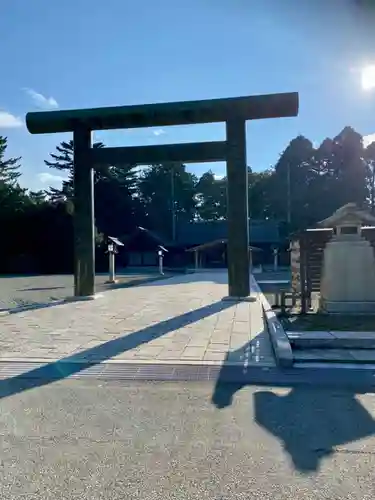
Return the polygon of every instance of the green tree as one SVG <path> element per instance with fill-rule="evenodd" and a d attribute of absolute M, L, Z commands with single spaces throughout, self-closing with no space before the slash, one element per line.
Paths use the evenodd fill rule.
<path fill-rule="evenodd" d="M 298 136 L 293 139 L 282 153 L 274 169 L 274 173 L 269 183 L 270 209 L 274 218 L 283 219 L 288 222 L 290 230 L 299 229 L 305 227 L 310 221 L 309 215 L 313 209 L 308 195 L 311 184 L 316 174 L 313 168 L 315 151 L 312 142 L 303 136 Z"/>
<path fill-rule="evenodd" d="M 271 194 L 272 186 L 272 181 L 274 173 L 271 169 L 259 172 L 253 172 L 249 166 L 248 171 L 248 179 L 249 189 L 248 193 L 249 207 L 249 217 L 253 219 L 266 219 L 274 216 L 272 209 L 272 198 Z"/>
<path fill-rule="evenodd" d="M 316 206 L 315 210 L 319 216 L 315 219 L 320 220 L 332 214 L 334 210 L 352 201 L 362 207 L 368 206 L 369 192 L 369 166 L 363 146 L 362 136 L 350 127 L 346 127 L 333 139 L 328 138 L 324 140 L 316 152 L 314 166 L 317 176 L 310 195 Z"/>
<path fill-rule="evenodd" d="M 365 150 L 364 158 L 366 163 L 367 169 L 368 182 L 369 202 L 370 208 L 372 213 L 375 214 L 375 142 L 370 143 Z"/>
<path fill-rule="evenodd" d="M 4 218 L 21 211 L 25 209 L 29 201 L 26 190 L 22 188 L 18 185 L 13 185 L 0 180 L 0 217 Z"/>
<path fill-rule="evenodd" d="M 202 175 L 199 179 L 196 185 L 196 209 L 198 219 L 208 221 L 221 220 L 227 218 L 227 177 L 218 177 L 210 170 Z M 269 170 L 262 172 L 254 172 L 248 166 L 248 189 L 249 217 L 254 218 L 265 218 L 271 216 L 270 202 L 270 182 L 273 172 Z"/>
<path fill-rule="evenodd" d="M 7 146 L 7 138 L 3 136 L 0 136 L 0 181 L 15 185 L 17 181 L 21 174 L 19 171 L 20 166 L 19 162 L 21 158 L 11 158 L 5 159 L 5 157 Z"/>
<path fill-rule="evenodd" d="M 103 172 L 95 185 L 95 205 L 96 223 L 99 231 L 107 235 L 118 236 L 122 236 L 128 234 L 133 231 L 137 226 L 145 223 L 143 206 L 139 197 L 137 187 L 138 179 L 135 167 L 132 165 L 118 165 L 109 167 Z"/>
<path fill-rule="evenodd" d="M 272 210 L 275 217 L 282 215 L 286 220 L 290 220 L 290 230 L 299 230 L 313 226 L 316 222 L 329 216 L 333 211 L 349 202 L 354 202 L 360 206 L 367 206 L 369 197 L 369 168 L 362 142 L 362 136 L 350 127 L 346 127 L 335 137 L 325 139 L 318 148 L 314 148 L 311 142 L 303 136 L 299 136 L 292 140 L 277 162 L 272 180 Z"/>
<path fill-rule="evenodd" d="M 136 195 L 137 181 L 134 165 L 115 165 L 101 164 L 94 167 L 94 194 L 96 227 L 98 232 L 107 235 L 120 236 L 133 230 L 140 221 L 141 215 L 141 204 Z M 46 166 L 68 173 L 68 179 L 62 183 L 62 187 L 58 189 L 51 187 L 47 193 L 52 202 L 58 202 L 63 201 L 68 202 L 67 210 L 71 213 L 73 212 L 74 181 L 73 177 L 74 163 L 74 144 L 72 140 L 68 142 L 63 142 L 56 147 L 57 153 L 50 153 L 51 160 L 45 161 Z M 93 143 L 93 148 L 103 148 L 104 144 L 100 142 Z"/>
<path fill-rule="evenodd" d="M 361 206 L 365 206 L 368 198 L 368 189 L 367 182 L 368 172 L 366 163 L 364 159 L 364 155 L 363 140 L 362 136 L 350 127 L 345 127 L 333 140 L 330 161 L 327 166 L 335 178 L 335 193 L 338 207 L 350 202 L 354 202 Z"/>
<path fill-rule="evenodd" d="M 74 145 L 73 140 L 67 141 L 62 141 L 56 148 L 57 153 L 50 153 L 51 160 L 45 160 L 44 162 L 47 167 L 59 170 L 67 173 L 67 180 L 62 182 L 62 186 L 60 189 L 51 187 L 47 192 L 52 202 L 72 199 L 74 190 L 73 191 L 74 182 L 73 178 L 74 162 Z M 96 168 L 94 174 L 94 182 L 96 183 L 101 179 L 102 171 L 106 166 L 101 166 Z M 93 148 L 103 148 L 104 144 L 101 142 L 97 142 L 93 144 Z"/>
<path fill-rule="evenodd" d="M 211 170 L 202 175 L 196 184 L 195 193 L 197 218 L 201 220 L 210 221 L 220 220 L 226 217 L 227 213 L 227 181 L 225 177 L 217 178 Z"/>
<path fill-rule="evenodd" d="M 34 191 L 30 190 L 28 193 L 28 197 L 31 203 L 36 204 L 34 205 L 39 205 L 47 202 L 46 193 L 44 190 Z"/>
<path fill-rule="evenodd" d="M 143 204 L 148 227 L 158 232 L 166 237 L 173 239 L 176 234 L 179 222 L 193 220 L 195 213 L 195 187 L 197 180 L 194 175 L 186 171 L 186 166 L 179 163 L 156 164 L 144 169 L 140 176 L 138 187 L 140 200 Z"/>
<path fill-rule="evenodd" d="M 27 202 L 26 190 L 21 188 L 17 182 L 21 174 L 19 171 L 20 166 L 19 162 L 21 158 L 5 158 L 6 154 L 6 150 L 8 145 L 6 137 L 0 136 L 0 216 L 2 219 L 7 218 L 12 214 L 24 209 L 24 207 Z"/>

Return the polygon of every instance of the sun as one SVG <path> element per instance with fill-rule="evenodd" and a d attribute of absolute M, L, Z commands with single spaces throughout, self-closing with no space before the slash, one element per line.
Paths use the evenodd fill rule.
<path fill-rule="evenodd" d="M 375 88 L 375 65 L 369 65 L 365 67 L 364 67 L 361 72 L 361 80 L 362 88 L 365 90 L 369 90 Z"/>

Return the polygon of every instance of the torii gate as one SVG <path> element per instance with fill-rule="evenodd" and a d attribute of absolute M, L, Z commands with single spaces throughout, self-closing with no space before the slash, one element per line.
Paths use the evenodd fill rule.
<path fill-rule="evenodd" d="M 74 148 L 74 201 L 75 297 L 89 297 L 95 295 L 95 241 L 93 168 L 99 164 L 146 164 L 169 162 L 181 162 L 186 163 L 226 161 L 227 165 L 228 272 L 229 298 L 248 298 L 250 291 L 249 275 L 248 190 L 246 151 L 246 120 L 298 116 L 298 93 L 284 93 L 233 98 L 99 108 L 27 113 L 26 120 L 28 131 L 33 134 L 73 132 Z M 226 141 L 112 148 L 92 148 L 92 131 L 160 126 L 187 125 L 217 122 L 226 122 Z"/>

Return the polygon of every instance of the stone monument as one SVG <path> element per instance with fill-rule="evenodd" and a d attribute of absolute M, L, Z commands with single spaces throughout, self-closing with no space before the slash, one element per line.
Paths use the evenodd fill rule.
<path fill-rule="evenodd" d="M 352 202 L 339 209 L 331 216 L 320 223 L 321 227 L 333 228 L 334 233 L 324 250 L 320 295 L 320 311 L 328 313 L 353 314 L 375 314 L 375 252 L 373 246 L 362 234 L 362 226 L 375 226 L 375 217 L 360 209 Z"/>

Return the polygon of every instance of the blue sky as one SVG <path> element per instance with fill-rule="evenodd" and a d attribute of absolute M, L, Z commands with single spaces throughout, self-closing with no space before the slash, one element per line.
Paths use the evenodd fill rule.
<path fill-rule="evenodd" d="M 351 125 L 364 135 L 375 133 L 375 91 L 363 91 L 360 84 L 360 69 L 367 64 L 375 63 L 375 21 L 370 12 L 358 9 L 354 0 L 136 0 L 64 0 L 1 0 L 0 35 L 2 50 L 0 88 L 0 134 L 8 136 L 10 155 L 22 156 L 22 184 L 34 190 L 61 183 L 57 172 L 45 168 L 43 161 L 61 140 L 69 139 L 69 135 L 31 136 L 23 125 L 26 112 L 41 109 L 59 109 L 227 97 L 277 92 L 300 91 L 300 115 L 296 118 L 254 121 L 247 124 L 248 164 L 258 170 L 269 168 L 293 137 L 302 133 L 318 144 L 324 137 L 336 135 L 345 125 Z M 224 125 L 217 124 L 199 126 L 100 132 L 95 137 L 109 145 L 133 145 L 218 140 L 224 139 Z M 197 175 L 210 168 L 220 175 L 226 171 L 223 164 L 189 166 Z"/>

